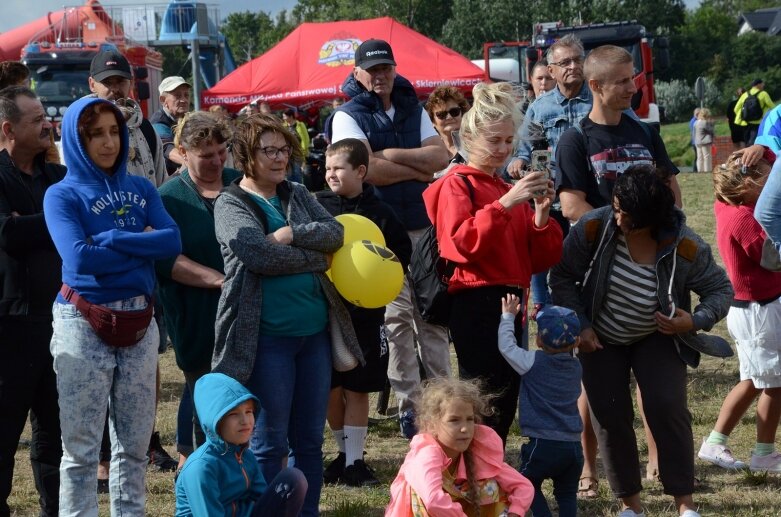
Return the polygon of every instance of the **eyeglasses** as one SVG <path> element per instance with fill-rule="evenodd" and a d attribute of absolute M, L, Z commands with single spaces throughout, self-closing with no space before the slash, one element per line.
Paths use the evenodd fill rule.
<path fill-rule="evenodd" d="M 274 160 L 281 154 L 282 156 L 287 158 L 291 156 L 292 150 L 292 146 L 285 146 L 280 148 L 274 147 L 264 147 L 260 149 L 270 160 Z"/>
<path fill-rule="evenodd" d="M 562 68 L 566 68 L 572 65 L 576 65 L 579 66 L 583 64 L 584 60 L 584 56 L 581 55 L 576 57 L 564 59 L 558 62 L 552 62 L 548 64 L 551 65 L 557 66 Z"/>
<path fill-rule="evenodd" d="M 439 120 L 445 120 L 448 115 L 453 118 L 459 117 L 463 114 L 463 110 L 459 107 L 453 107 L 448 110 L 440 111 L 433 113 Z"/>

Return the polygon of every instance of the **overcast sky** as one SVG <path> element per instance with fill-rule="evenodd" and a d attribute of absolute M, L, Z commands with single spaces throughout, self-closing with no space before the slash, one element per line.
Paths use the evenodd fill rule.
<path fill-rule="evenodd" d="M 44 16 L 51 11 L 58 11 L 64 6 L 83 5 L 83 0 L 0 0 L 2 6 L 0 20 L 0 33 L 4 32 Z M 221 1 L 205 0 L 205 3 L 219 5 L 220 14 L 223 18 L 232 12 L 262 10 L 268 12 L 275 13 L 282 9 L 290 10 L 297 4 L 297 0 L 225 0 Z M 164 0 L 106 0 L 100 2 L 106 6 L 151 4 L 162 5 L 168 3 Z"/>
<path fill-rule="evenodd" d="M 2 6 L 0 20 L 0 33 L 7 31 L 28 22 L 44 16 L 51 11 L 57 11 L 65 5 L 83 5 L 79 0 L 0 0 Z M 275 13 L 282 9 L 290 10 L 297 4 L 297 0 L 225 0 L 217 2 L 206 0 L 206 4 L 218 4 L 220 8 L 220 14 L 223 18 L 232 12 L 252 10 L 262 10 L 271 13 Z M 106 0 L 101 3 L 107 6 L 135 4 L 165 4 L 166 2 L 159 0 L 126 0 L 120 1 Z M 684 0 L 687 6 L 692 7 L 698 4 L 700 0 Z"/>

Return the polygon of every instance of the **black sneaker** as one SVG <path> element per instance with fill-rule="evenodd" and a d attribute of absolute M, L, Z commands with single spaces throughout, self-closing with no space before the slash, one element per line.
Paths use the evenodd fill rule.
<path fill-rule="evenodd" d="M 376 486 L 380 484 L 380 481 L 374 476 L 374 470 L 370 467 L 362 460 L 356 460 L 354 464 L 349 466 L 345 467 L 342 480 L 346 485 L 354 487 L 365 487 Z"/>
<path fill-rule="evenodd" d="M 149 467 L 162 472 L 175 472 L 178 466 L 178 461 L 174 460 L 165 450 L 162 446 L 160 439 L 159 432 L 154 432 L 151 437 L 149 447 L 147 454 L 149 458 Z"/>
<path fill-rule="evenodd" d="M 328 464 L 323 473 L 323 479 L 325 484 L 335 484 L 340 481 L 344 474 L 346 459 L 346 454 L 343 452 L 339 452 L 336 458 L 334 459 Z"/>

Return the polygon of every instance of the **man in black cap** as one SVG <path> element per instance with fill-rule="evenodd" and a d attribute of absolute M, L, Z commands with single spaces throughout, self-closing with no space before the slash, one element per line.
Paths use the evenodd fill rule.
<path fill-rule="evenodd" d="M 130 98 L 132 75 L 130 64 L 124 56 L 115 50 L 107 50 L 99 53 L 93 58 L 90 69 L 89 86 L 94 96 L 117 103 L 124 114 L 128 125 L 130 140 L 130 147 L 134 149 L 128 161 L 128 174 L 145 177 L 158 187 L 167 179 L 162 142 L 150 122 L 145 118 L 137 102 Z"/>
<path fill-rule="evenodd" d="M 391 46 L 385 40 L 371 39 L 362 43 L 355 53 L 355 68 L 342 85 L 342 90 L 351 100 L 338 108 L 326 124 L 331 143 L 347 138 L 356 138 L 364 142 L 370 153 L 370 166 L 366 181 L 374 185 L 379 196 L 392 207 L 404 224 L 413 244 L 417 242 L 430 224 L 421 195 L 433 178 L 433 174 L 445 168 L 448 162 L 448 152 L 420 103 L 411 82 L 396 74 L 396 64 Z M 399 401 L 402 433 L 410 439 L 415 433 L 412 401 L 420 388 L 420 379 L 415 342 L 428 378 L 450 374 L 449 340 L 446 328 L 423 322 L 413 299 L 409 284 L 406 279 L 401 293 L 386 309 L 389 350 L 388 377 Z"/>
<path fill-rule="evenodd" d="M 756 78 L 751 84 L 749 91 L 745 92 L 738 100 L 734 107 L 735 119 L 735 124 L 745 128 L 745 143 L 747 147 L 753 145 L 758 134 L 759 127 L 766 112 L 773 108 L 774 104 L 768 93 L 764 89 L 764 81 L 760 78 Z"/>

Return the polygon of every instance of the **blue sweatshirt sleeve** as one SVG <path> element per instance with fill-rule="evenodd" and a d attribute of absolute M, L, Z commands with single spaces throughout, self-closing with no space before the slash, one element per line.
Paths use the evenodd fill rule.
<path fill-rule="evenodd" d="M 89 242 L 79 220 L 77 203 L 71 203 L 55 185 L 47 190 L 44 199 L 44 214 L 49 214 L 46 218 L 46 223 L 55 246 L 63 261 L 64 267 L 73 271 L 77 274 L 94 275 L 121 273 L 144 265 L 145 260 Z"/>
<path fill-rule="evenodd" d="M 165 209 L 159 194 L 149 181 L 143 180 L 150 185 L 145 190 L 147 217 L 144 226 L 151 226 L 154 230 L 147 232 L 136 232 L 113 229 L 93 235 L 93 243 L 128 255 L 145 259 L 159 260 L 177 256 L 181 253 L 181 239 L 178 227 Z"/>
<path fill-rule="evenodd" d="M 223 516 L 228 517 L 232 515 L 231 509 L 223 506 L 220 500 L 220 485 L 219 481 L 220 473 L 213 463 L 206 461 L 196 460 L 198 464 L 188 465 L 189 469 L 183 470 L 178 481 L 183 489 L 186 499 L 182 501 L 177 500 L 177 506 L 184 503 L 189 507 L 190 513 L 193 517 L 216 517 Z"/>

